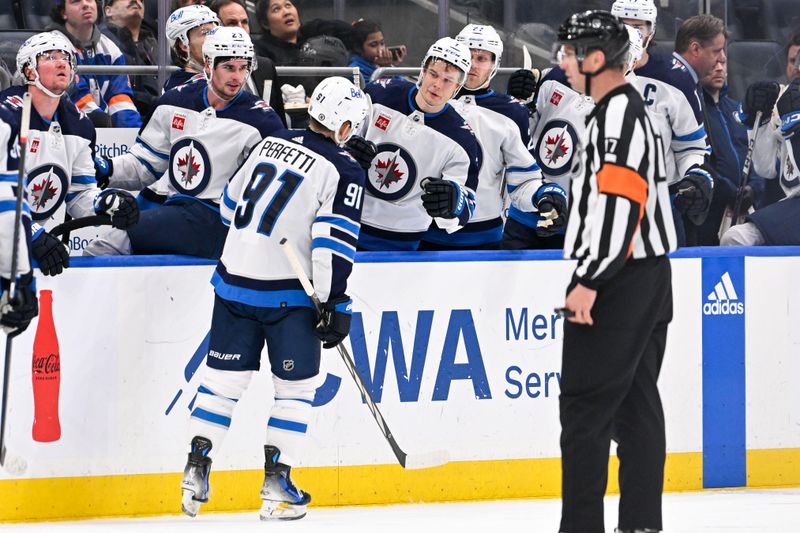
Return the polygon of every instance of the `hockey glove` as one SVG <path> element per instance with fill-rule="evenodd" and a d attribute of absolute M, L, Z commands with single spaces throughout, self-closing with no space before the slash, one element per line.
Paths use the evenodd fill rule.
<path fill-rule="evenodd" d="M 781 118 L 781 133 L 785 139 L 791 138 L 800 128 L 800 81 L 795 81 L 790 84 L 777 103 L 777 108 Z"/>
<path fill-rule="evenodd" d="M 539 79 L 539 70 L 533 71 L 525 69 L 519 69 L 510 75 L 507 85 L 507 94 L 522 101 L 526 101 L 534 95 Z"/>
<path fill-rule="evenodd" d="M 706 218 L 713 197 L 714 179 L 715 172 L 710 166 L 703 164 L 690 167 L 683 179 L 676 184 L 675 207 L 695 225 L 702 225 Z"/>
<path fill-rule="evenodd" d="M 107 157 L 99 156 L 95 156 L 94 161 L 95 169 L 96 175 L 95 173 L 96 182 L 101 189 L 105 189 L 108 185 L 110 179 L 113 174 L 113 161 Z"/>
<path fill-rule="evenodd" d="M 124 230 L 137 223 L 139 219 L 139 208 L 136 199 L 129 192 L 117 189 L 108 189 L 103 191 L 95 197 L 94 204 L 95 213 L 100 214 L 108 214 L 111 218 L 111 223 L 113 227 Z"/>
<path fill-rule="evenodd" d="M 372 164 L 373 159 L 377 153 L 377 149 L 375 144 L 359 136 L 354 135 L 349 139 L 345 145 L 346 150 L 358 163 L 365 172 L 369 170 Z"/>
<path fill-rule="evenodd" d="M 537 190 L 534 196 L 533 203 L 542 219 L 537 222 L 536 234 L 540 237 L 546 238 L 560 233 L 565 226 L 567 221 L 567 197 L 565 191 L 559 185 L 552 183 L 546 183 Z"/>
<path fill-rule="evenodd" d="M 349 335 L 352 309 L 352 300 L 346 295 L 337 298 L 331 299 L 326 302 L 321 304 L 321 309 L 319 313 L 318 322 L 315 329 L 315 334 L 323 343 L 323 348 L 328 349 L 336 347 L 339 344 Z"/>
<path fill-rule="evenodd" d="M 5 279 L 1 279 L 3 295 L 0 299 L 0 325 L 9 332 L 13 330 L 19 330 L 19 333 L 23 332 L 28 326 L 30 322 L 38 313 L 38 301 L 33 280 L 33 273 L 29 272 L 19 278 L 19 281 L 16 286 L 16 292 L 14 301 L 10 301 L 10 282 Z"/>
<path fill-rule="evenodd" d="M 780 87 L 778 83 L 773 81 L 764 81 L 762 82 L 755 82 L 748 87 L 745 98 L 744 103 L 740 105 L 737 115 L 738 121 L 749 128 L 754 128 L 755 117 L 758 111 L 763 112 L 759 126 L 764 124 L 769 121 L 780 91 Z"/>
<path fill-rule="evenodd" d="M 65 245 L 57 238 L 42 230 L 36 238 L 31 243 L 31 252 L 34 258 L 37 262 L 40 270 L 45 276 L 54 276 L 62 273 L 64 269 L 69 267 L 70 259 L 68 251 Z"/>
<path fill-rule="evenodd" d="M 424 190 L 422 196 L 423 206 L 429 216 L 451 219 L 460 216 L 464 209 L 474 209 L 474 194 L 459 184 L 449 180 L 428 177 L 423 180 L 421 185 Z"/>

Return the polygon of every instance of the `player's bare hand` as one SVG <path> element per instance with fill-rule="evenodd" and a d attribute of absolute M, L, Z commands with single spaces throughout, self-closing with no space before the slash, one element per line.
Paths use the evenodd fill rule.
<path fill-rule="evenodd" d="M 566 319 L 569 321 L 578 324 L 593 325 L 593 321 L 591 315 L 591 310 L 597 297 L 597 291 L 584 286 L 578 283 L 567 296 L 565 304 L 566 308 L 573 311 L 575 315 Z"/>

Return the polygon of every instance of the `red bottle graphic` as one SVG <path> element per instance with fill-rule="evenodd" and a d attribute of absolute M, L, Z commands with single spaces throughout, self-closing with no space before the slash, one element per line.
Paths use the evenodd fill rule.
<path fill-rule="evenodd" d="M 32 379 L 34 402 L 34 418 L 32 432 L 33 441 L 41 442 L 50 442 L 57 441 L 61 435 L 59 416 L 60 362 L 60 352 L 52 312 L 52 290 L 41 290 L 39 294 L 39 313 L 38 324 L 34 339 L 32 365 Z"/>

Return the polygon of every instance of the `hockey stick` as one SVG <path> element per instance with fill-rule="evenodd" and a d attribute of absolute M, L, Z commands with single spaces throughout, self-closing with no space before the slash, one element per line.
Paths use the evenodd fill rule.
<path fill-rule="evenodd" d="M 393 435 L 364 382 L 357 370 L 354 361 L 341 342 L 337 347 L 339 353 L 375 420 L 401 466 L 407 469 L 416 469 L 427 468 L 441 465 L 449 462 L 449 454 L 445 450 L 416 454 L 408 454 L 402 450 Z M 321 312 L 321 304 L 310 281 L 293 248 L 285 237 L 280 242 L 283 251 L 306 293 L 312 300 L 318 312 Z"/>
<path fill-rule="evenodd" d="M 22 114 L 19 135 L 19 146 L 20 150 L 17 185 L 10 276 L 9 297 L 10 302 L 15 301 L 16 297 L 20 231 L 23 199 L 25 192 L 24 183 L 25 169 L 25 160 L 31 108 L 31 94 L 26 91 L 23 96 Z M 27 468 L 27 462 L 22 458 L 8 452 L 5 441 L 5 432 L 7 424 L 7 404 L 10 379 L 9 377 L 13 338 L 22 332 L 18 329 L 7 334 L 4 364 L 2 400 L 2 422 L 0 426 L 0 465 L 9 473 L 13 475 L 21 475 Z"/>
<path fill-rule="evenodd" d="M 56 226 L 49 232 L 52 236 L 57 237 L 63 234 L 67 239 L 71 231 L 91 226 L 110 225 L 111 223 L 111 217 L 108 215 L 93 215 L 90 216 L 69 220 L 62 223 Z"/>
<path fill-rule="evenodd" d="M 760 122 L 763 114 L 759 109 L 756 114 L 754 124 L 753 133 L 748 142 L 748 147 L 745 159 L 743 165 L 742 174 L 739 187 L 736 196 L 733 209 L 727 207 L 722 218 L 717 238 L 721 238 L 724 233 L 733 226 L 742 223 L 743 219 L 741 211 L 744 193 L 745 188 L 749 180 L 749 176 L 752 164 L 752 158 L 755 144 L 758 134 Z"/>

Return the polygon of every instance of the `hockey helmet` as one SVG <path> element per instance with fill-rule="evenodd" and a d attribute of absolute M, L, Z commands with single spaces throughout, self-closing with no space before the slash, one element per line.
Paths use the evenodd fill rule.
<path fill-rule="evenodd" d="M 644 48 L 643 37 L 639 29 L 633 27 L 628 25 L 625 25 L 629 38 L 629 44 L 628 57 L 626 63 L 628 67 L 625 71 L 633 70 L 635 63 L 640 60 L 644 52 Z"/>
<path fill-rule="evenodd" d="M 62 96 L 53 93 L 44 87 L 40 80 L 37 65 L 37 57 L 50 51 L 61 51 L 68 55 L 70 66 L 70 84 L 74 80 L 76 67 L 75 50 L 72 44 L 60 31 L 49 31 L 36 34 L 27 39 L 20 47 L 16 56 L 17 75 L 21 77 L 25 84 L 32 84 L 53 98 Z M 30 81 L 24 73 L 25 66 L 29 68 L 34 72 L 34 79 Z"/>
<path fill-rule="evenodd" d="M 341 40 L 335 37 L 325 35 L 314 37 L 309 39 L 303 43 L 297 63 L 300 66 L 312 66 L 343 67 L 348 65 L 350 52 Z"/>
<path fill-rule="evenodd" d="M 499 67 L 503 52 L 503 43 L 498 33 L 493 27 L 488 25 L 467 24 L 456 37 L 456 40 L 464 44 L 471 49 L 479 49 L 487 51 L 494 55 L 494 67 L 490 75 L 489 80 L 494 77 Z"/>
<path fill-rule="evenodd" d="M 657 8 L 652 0 L 615 0 L 611 8 L 611 13 L 619 18 L 626 19 L 642 20 L 651 24 L 651 34 L 655 27 L 657 18 Z"/>
<path fill-rule="evenodd" d="M 169 41 L 170 48 L 174 46 L 176 41 L 179 40 L 187 47 L 189 46 L 188 32 L 192 29 L 207 23 L 213 23 L 219 27 L 221 24 L 217 16 L 211 9 L 204 5 L 200 4 L 193 4 L 175 10 L 169 17 L 166 26 L 166 35 Z"/>
<path fill-rule="evenodd" d="M 334 132 L 335 142 L 340 145 L 344 144 L 360 126 L 370 111 L 370 102 L 367 95 L 346 78 L 336 76 L 327 78 L 317 85 L 312 94 L 308 111 L 309 115 L 326 128 Z M 351 125 L 350 133 L 343 139 L 339 138 L 339 131 L 342 125 L 349 121 Z"/>
<path fill-rule="evenodd" d="M 450 37 L 445 37 L 436 41 L 428 50 L 422 62 L 421 66 L 423 70 L 430 60 L 442 60 L 449 63 L 457 68 L 460 72 L 458 84 L 462 87 L 464 83 L 471 67 L 471 53 L 469 48 L 464 44 Z"/>
<path fill-rule="evenodd" d="M 599 10 L 589 10 L 572 15 L 562 23 L 558 30 L 557 41 L 560 45 L 569 45 L 575 48 L 576 56 L 580 65 L 590 50 L 600 50 L 604 52 L 607 61 L 603 68 L 614 66 L 622 66 L 628 58 L 627 54 L 629 46 L 629 34 L 621 20 L 607 11 Z"/>
<path fill-rule="evenodd" d="M 221 58 L 247 59 L 251 65 L 251 71 L 256 70 L 255 53 L 253 44 L 248 34 L 238 27 L 230 27 L 218 26 L 209 32 L 206 36 L 202 49 L 203 56 L 207 61 L 212 70 L 216 65 L 217 60 Z"/>

